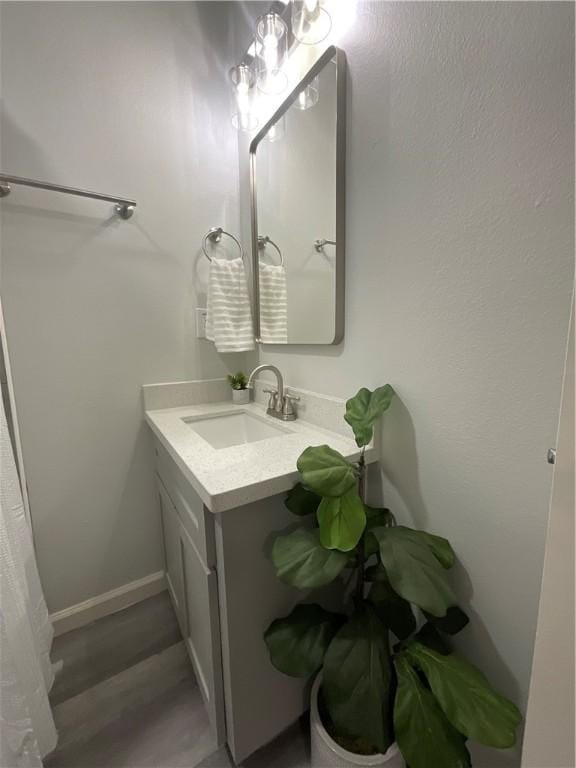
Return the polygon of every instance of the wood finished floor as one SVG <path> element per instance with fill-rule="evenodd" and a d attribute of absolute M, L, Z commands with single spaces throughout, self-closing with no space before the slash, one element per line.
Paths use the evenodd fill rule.
<path fill-rule="evenodd" d="M 59 736 L 58 749 L 44 761 L 46 768 L 235 768 L 226 748 L 216 750 L 202 698 L 191 667 L 167 593 L 163 593 L 127 609 L 55 639 L 51 658 L 62 665 L 50 695 Z M 308 739 L 305 726 L 298 724 L 244 763 L 242 768 L 309 768 Z"/>

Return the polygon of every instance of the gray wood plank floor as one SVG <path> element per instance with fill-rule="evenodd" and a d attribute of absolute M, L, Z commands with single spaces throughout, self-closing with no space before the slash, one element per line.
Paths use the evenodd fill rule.
<path fill-rule="evenodd" d="M 170 647 L 181 640 L 178 624 L 167 593 L 163 592 L 138 604 L 56 638 L 53 645 L 51 657 L 54 663 L 61 661 L 64 667 L 62 674 L 58 675 L 50 694 L 51 703 L 55 705 L 126 669 L 139 662 Z"/>
<path fill-rule="evenodd" d="M 184 647 L 167 593 L 162 594 L 55 639 L 52 659 L 63 663 L 52 690 L 51 697 L 59 738 L 58 749 L 44 761 L 46 768 L 235 768 L 226 748 L 217 750 L 198 685 Z M 309 768 L 308 737 L 305 726 L 298 724 L 244 763 L 243 768 Z"/>

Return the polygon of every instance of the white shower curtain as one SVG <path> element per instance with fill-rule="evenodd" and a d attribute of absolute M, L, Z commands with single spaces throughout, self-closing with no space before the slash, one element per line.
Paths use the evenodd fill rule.
<path fill-rule="evenodd" d="M 53 633 L 37 570 L 30 527 L 26 519 L 18 477 L 4 409 L 3 397 L 0 396 L 0 767 L 5 768 L 34 768 L 42 765 L 42 758 L 56 747 L 57 735 L 47 695 L 55 677 L 49 655 Z"/>

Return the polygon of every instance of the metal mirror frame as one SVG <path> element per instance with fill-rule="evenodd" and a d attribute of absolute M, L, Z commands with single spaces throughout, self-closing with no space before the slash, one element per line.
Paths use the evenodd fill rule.
<path fill-rule="evenodd" d="M 335 269 L 335 334 L 332 342 L 290 342 L 279 346 L 298 345 L 310 345 L 321 346 L 338 344 L 344 339 L 345 296 L 345 180 L 346 136 L 346 60 L 344 52 L 335 46 L 329 46 L 253 139 L 250 145 L 250 182 L 253 290 L 254 298 L 254 320 L 256 341 L 261 344 L 268 343 L 261 340 L 260 321 L 259 263 L 256 166 L 257 148 L 266 135 L 271 126 L 283 116 L 297 99 L 301 91 L 311 83 L 330 61 L 335 60 L 337 81 L 336 94 L 336 248 Z"/>

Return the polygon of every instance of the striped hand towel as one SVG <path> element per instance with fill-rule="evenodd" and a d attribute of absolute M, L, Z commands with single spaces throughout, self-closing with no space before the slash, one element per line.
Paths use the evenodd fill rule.
<path fill-rule="evenodd" d="M 284 266 L 276 265 L 271 265 L 260 263 L 259 272 L 260 307 L 260 335 L 262 343 L 273 343 L 280 344 L 288 342 L 287 295 L 287 289 L 286 272 Z"/>
<path fill-rule="evenodd" d="M 206 337 L 213 342 L 218 352 L 226 353 L 254 350 L 254 336 L 250 301 L 243 259 L 218 259 L 213 257 L 210 265 L 207 301 Z"/>

